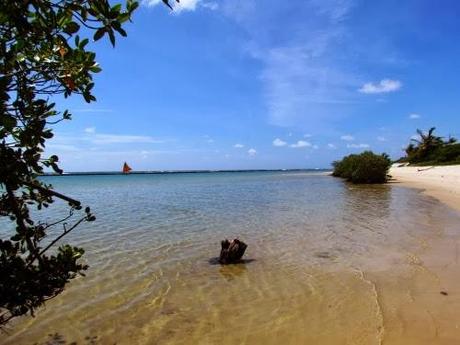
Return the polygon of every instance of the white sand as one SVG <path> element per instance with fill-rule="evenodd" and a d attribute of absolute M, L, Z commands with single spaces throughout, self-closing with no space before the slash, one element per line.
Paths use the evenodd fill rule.
<path fill-rule="evenodd" d="M 432 196 L 445 203 L 451 207 L 460 210 L 460 165 L 443 166 L 411 167 L 400 167 L 401 164 L 394 164 L 390 170 L 390 175 L 394 178 L 396 183 L 401 183 L 405 186 L 423 189 L 425 194 Z"/>

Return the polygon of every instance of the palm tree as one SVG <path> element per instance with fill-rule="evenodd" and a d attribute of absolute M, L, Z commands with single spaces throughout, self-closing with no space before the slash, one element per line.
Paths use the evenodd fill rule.
<path fill-rule="evenodd" d="M 444 143 L 448 145 L 450 144 L 454 144 L 457 143 L 457 139 L 453 137 L 449 136 L 449 139 Z"/>
<path fill-rule="evenodd" d="M 423 130 L 417 129 L 418 136 L 419 135 L 421 140 L 417 139 L 412 139 L 410 140 L 417 144 L 415 148 L 415 152 L 418 160 L 422 160 L 428 156 L 434 150 L 444 144 L 442 137 L 432 135 L 436 128 L 432 126 L 427 133 L 422 131 Z"/>

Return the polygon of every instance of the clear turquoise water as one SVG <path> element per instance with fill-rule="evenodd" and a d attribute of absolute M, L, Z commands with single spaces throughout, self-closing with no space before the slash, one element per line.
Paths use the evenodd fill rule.
<path fill-rule="evenodd" d="M 382 326 L 381 306 L 376 307 L 376 293 L 367 282 L 365 275 L 409 265 L 407 256 L 424 251 L 423 243 L 435 239 L 459 224 L 459 216 L 432 199 L 420 195 L 418 191 L 390 185 L 376 186 L 352 186 L 322 173 L 308 172 L 244 172 L 240 173 L 216 173 L 43 177 L 57 190 L 90 205 L 98 220 L 78 228 L 64 240 L 86 248 L 85 260 L 90 266 L 87 277 L 74 281 L 62 295 L 53 300 L 34 318 L 21 318 L 3 341 L 7 344 L 24 344 L 47 341 L 49 334 L 57 333 L 68 341 L 89 342 L 85 337 L 96 337 L 98 343 L 141 344 L 212 343 L 279 343 L 281 336 L 288 343 L 318 341 L 335 343 L 345 335 L 355 344 L 377 344 Z M 254 260 L 245 265 L 222 267 L 210 264 L 209 259 L 218 255 L 221 239 L 238 237 L 249 244 L 245 258 Z M 39 216 L 51 220 L 64 213 L 63 205 L 57 204 Z M 2 222 L 2 237 L 9 227 Z M 325 332 L 322 325 L 329 322 L 329 331 Z M 229 336 L 228 328 L 236 331 Z"/>

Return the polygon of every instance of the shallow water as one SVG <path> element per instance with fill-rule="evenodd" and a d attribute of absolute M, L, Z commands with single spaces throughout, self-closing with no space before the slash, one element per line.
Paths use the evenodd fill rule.
<path fill-rule="evenodd" d="M 92 344 L 343 344 L 445 344 L 460 343 L 460 317 L 456 315 L 460 305 L 460 279 L 448 272 L 459 273 L 457 228 L 460 223 L 460 215 L 417 191 L 393 185 L 373 186 L 354 186 L 319 173 L 251 172 L 247 173 L 224 173 L 106 176 L 72 176 L 43 178 L 58 190 L 91 206 L 98 221 L 80 227 L 65 240 L 86 248 L 85 259 L 90 266 L 87 276 L 73 281 L 63 294 L 52 300 L 32 318 L 24 317 L 15 321 L 6 334 L 0 334 L 0 342 L 5 344 L 64 343 Z M 238 237 L 248 243 L 245 264 L 225 266 L 211 265 L 209 260 L 220 252 L 220 239 Z M 42 217 L 52 219 L 63 211 L 56 205 Z M 439 291 L 448 288 L 449 296 L 441 295 Z"/>

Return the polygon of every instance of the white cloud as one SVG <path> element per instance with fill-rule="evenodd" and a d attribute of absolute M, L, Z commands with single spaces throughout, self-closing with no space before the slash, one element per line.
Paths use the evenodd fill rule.
<path fill-rule="evenodd" d="M 54 151 L 54 150 L 59 151 L 67 151 L 65 152 L 72 151 L 77 151 L 79 150 L 78 147 L 74 146 L 75 145 L 62 144 L 48 143 L 47 145 L 46 143 L 46 148 L 51 150 Z"/>
<path fill-rule="evenodd" d="M 175 15 L 183 11 L 195 11 L 198 7 L 202 7 L 211 10 L 217 10 L 219 6 L 215 1 L 209 1 L 205 2 L 201 0 L 181 0 L 178 2 L 174 0 L 170 0 L 169 2 L 173 9 Z M 153 7 L 160 4 L 164 4 L 162 0 L 143 0 L 143 4 L 149 7 Z"/>
<path fill-rule="evenodd" d="M 286 142 L 278 138 L 277 138 L 272 142 L 273 146 L 279 147 L 286 146 L 287 144 Z"/>
<path fill-rule="evenodd" d="M 351 135 L 343 135 L 339 138 L 342 140 L 347 141 L 353 141 L 356 139 Z"/>
<path fill-rule="evenodd" d="M 251 57 L 260 61 L 262 68 L 261 78 L 264 98 L 266 104 L 269 123 L 274 125 L 312 131 L 330 128 L 330 123 L 346 116 L 345 108 L 359 100 L 354 90 L 361 84 L 360 78 L 355 76 L 355 70 L 343 62 L 340 51 L 349 37 L 345 21 L 353 6 L 354 0 L 307 0 L 296 3 L 295 10 L 289 1 L 279 1 L 268 4 L 262 0 L 255 1 L 241 0 L 223 0 L 219 3 L 223 13 L 237 22 L 247 33 L 249 38 L 245 50 Z M 286 13 L 296 12 L 296 18 L 309 18 L 309 21 L 285 21 Z M 281 22 L 284 30 L 279 30 Z"/>
<path fill-rule="evenodd" d="M 409 116 L 409 119 L 419 119 L 421 116 L 419 114 L 415 113 L 411 113 Z"/>
<path fill-rule="evenodd" d="M 328 143 L 327 146 L 329 149 L 336 149 L 337 148 L 336 145 L 332 144 L 333 143 Z"/>
<path fill-rule="evenodd" d="M 112 109 L 102 108 L 77 108 L 75 109 L 71 109 L 71 112 L 78 113 L 109 113 L 114 111 Z"/>
<path fill-rule="evenodd" d="M 152 7 L 162 3 L 162 0 L 146 0 L 142 1 L 143 4 L 147 6 L 152 6 Z"/>
<path fill-rule="evenodd" d="M 201 0 L 180 0 L 180 2 L 176 2 L 175 0 L 170 0 L 169 2 L 170 4 L 173 8 L 176 13 L 178 12 L 185 11 L 193 11 L 197 8 L 197 3 Z M 151 7 L 155 6 L 159 4 L 163 4 L 163 0 L 143 0 L 143 4 L 147 6 Z"/>
<path fill-rule="evenodd" d="M 88 137 L 87 140 L 95 144 L 118 144 L 125 143 L 123 144 L 138 143 L 163 143 L 163 141 L 154 138 L 150 136 L 126 135 L 104 134 L 95 134 Z"/>
<path fill-rule="evenodd" d="M 386 141 L 386 138 L 382 136 L 378 136 L 377 139 L 378 141 L 382 142 Z"/>
<path fill-rule="evenodd" d="M 368 148 L 371 146 L 368 144 L 360 143 L 362 144 L 347 144 L 347 148 Z"/>
<path fill-rule="evenodd" d="M 96 128 L 94 127 L 87 127 L 89 128 L 85 128 L 84 131 L 86 133 L 87 133 L 91 134 L 96 132 Z"/>
<path fill-rule="evenodd" d="M 380 82 L 376 83 L 368 82 L 370 83 L 365 83 L 358 91 L 362 93 L 369 94 L 376 94 L 392 92 L 399 90 L 402 86 L 401 82 L 397 80 L 386 79 L 382 79 Z"/>
<path fill-rule="evenodd" d="M 212 137 L 208 135 L 204 135 L 203 137 L 207 143 L 211 144 L 215 142 L 213 138 Z"/>
<path fill-rule="evenodd" d="M 185 11 L 193 11 L 196 9 L 197 5 L 200 0 L 180 0 L 180 1 L 178 4 L 177 2 L 173 5 L 174 11 L 178 12 Z"/>
<path fill-rule="evenodd" d="M 250 148 L 247 152 L 249 156 L 253 156 L 252 157 L 256 155 L 257 153 L 257 152 L 254 148 Z"/>
<path fill-rule="evenodd" d="M 317 149 L 319 149 L 319 146 L 315 144 L 315 145 L 312 146 L 312 148 L 316 150 Z"/>
<path fill-rule="evenodd" d="M 236 144 L 232 146 L 235 148 L 244 148 L 244 145 L 239 143 Z"/>
<path fill-rule="evenodd" d="M 304 138 L 309 138 L 313 136 L 310 134 L 304 134 Z"/>
<path fill-rule="evenodd" d="M 300 140 L 298 141 L 297 142 L 297 143 L 289 145 L 291 146 L 289 147 L 296 148 L 311 147 L 312 145 L 312 144 L 306 141 Z"/>
<path fill-rule="evenodd" d="M 207 8 L 211 10 L 216 10 L 220 7 L 219 6 L 217 2 L 204 2 L 200 5 L 203 6 L 205 8 Z"/>

